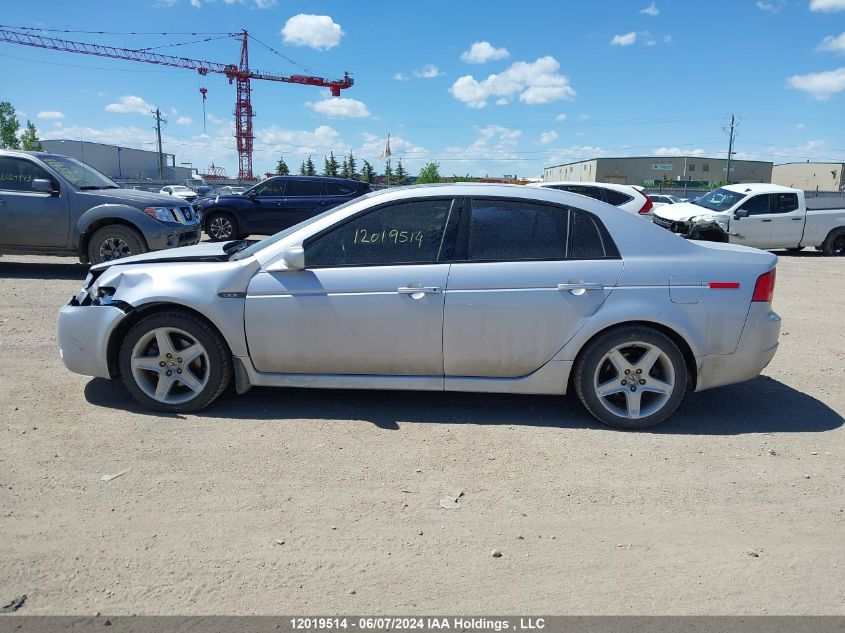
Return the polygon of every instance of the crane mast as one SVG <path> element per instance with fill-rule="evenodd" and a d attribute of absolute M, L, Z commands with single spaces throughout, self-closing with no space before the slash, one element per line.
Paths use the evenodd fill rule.
<path fill-rule="evenodd" d="M 34 33 L 0 27 L 0 41 L 34 47 L 166 66 L 193 70 L 204 76 L 210 73 L 223 74 L 231 84 L 235 82 L 236 90 L 235 116 L 236 144 L 239 160 L 239 180 L 249 180 L 253 178 L 252 161 L 254 138 L 252 121 L 254 114 L 251 102 L 251 80 L 255 79 L 330 88 L 332 96 L 338 97 L 342 90 L 352 87 L 354 80 L 345 72 L 343 78 L 334 80 L 310 75 L 284 75 L 276 73 L 252 71 L 249 66 L 248 45 L 249 36 L 246 29 L 232 36 L 241 39 L 241 50 L 239 63 L 235 65 L 157 53 L 147 49 L 131 49 L 50 37 Z"/>

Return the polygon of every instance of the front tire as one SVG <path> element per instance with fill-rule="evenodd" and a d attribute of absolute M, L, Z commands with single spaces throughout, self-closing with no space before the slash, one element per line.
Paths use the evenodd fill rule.
<path fill-rule="evenodd" d="M 231 355 L 223 338 L 211 325 L 196 315 L 178 310 L 169 310 L 144 317 L 131 328 L 122 343 L 119 354 L 119 363 L 123 381 L 128 391 L 139 403 L 154 410 L 181 413 L 197 411 L 207 406 L 220 396 L 230 382 L 232 374 Z"/>
<path fill-rule="evenodd" d="M 114 224 L 99 228 L 90 238 L 87 248 L 89 261 L 93 264 L 98 264 L 148 252 L 143 237 L 135 230 L 124 225 Z"/>
<path fill-rule="evenodd" d="M 661 422 L 674 412 L 683 398 L 688 383 L 688 374 L 683 355 L 672 339 L 657 330 L 643 326 L 625 326 L 604 333 L 591 342 L 578 358 L 574 368 L 573 381 L 576 392 L 587 410 L 602 423 L 612 427 L 631 430 L 649 428 Z"/>
<path fill-rule="evenodd" d="M 823 243 L 821 249 L 824 256 L 841 256 L 845 255 L 845 228 L 840 227 L 831 231 Z"/>
<path fill-rule="evenodd" d="M 205 231 L 212 241 L 216 242 L 233 240 L 238 238 L 238 232 L 237 221 L 230 213 L 224 212 L 213 212 L 207 219 L 205 223 Z"/>

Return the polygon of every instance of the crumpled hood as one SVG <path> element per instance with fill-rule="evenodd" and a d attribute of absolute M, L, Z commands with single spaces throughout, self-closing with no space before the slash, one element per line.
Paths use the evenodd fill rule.
<path fill-rule="evenodd" d="M 124 258 L 115 261 L 105 262 L 92 266 L 90 270 L 94 272 L 100 272 L 112 266 L 117 266 L 148 263 L 207 261 L 225 261 L 228 257 L 224 247 L 231 242 L 207 242 L 191 246 L 156 251 Z"/>
<path fill-rule="evenodd" d="M 714 211 L 692 203 L 677 203 L 679 204 L 665 205 L 655 208 L 654 215 L 673 221 L 685 221 L 692 217 L 699 216 L 704 216 L 717 218 L 722 216 L 727 217 L 727 214 Z"/>
<path fill-rule="evenodd" d="M 92 206 L 99 204 L 129 204 L 142 210 L 147 207 L 152 206 L 170 207 L 179 206 L 187 206 L 188 202 L 182 198 L 163 194 L 131 189 L 104 189 L 100 190 L 80 191 L 79 194 L 92 201 Z"/>

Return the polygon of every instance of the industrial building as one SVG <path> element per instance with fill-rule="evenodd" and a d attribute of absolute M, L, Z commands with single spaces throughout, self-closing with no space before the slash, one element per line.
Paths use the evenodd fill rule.
<path fill-rule="evenodd" d="M 780 185 L 802 189 L 806 191 L 845 191 L 845 179 L 843 179 L 843 171 L 845 171 L 845 163 L 811 162 L 802 162 L 800 163 L 788 163 L 774 166 L 772 172 L 772 183 Z"/>
<path fill-rule="evenodd" d="M 91 166 L 110 178 L 126 180 L 160 180 L 159 169 L 159 154 L 154 151 L 142 150 L 112 145 L 84 141 L 56 139 L 40 141 L 45 151 L 72 157 Z M 164 180 L 183 183 L 191 177 L 193 169 L 176 166 L 175 155 L 164 153 Z"/>
<path fill-rule="evenodd" d="M 767 183 L 771 182 L 773 163 L 761 161 L 732 160 L 730 178 L 726 177 L 727 159 L 696 156 L 655 156 L 644 157 L 596 158 L 544 168 L 544 181 L 591 181 L 654 187 L 670 181 L 696 187 L 711 187 L 724 182 L 750 182 Z"/>

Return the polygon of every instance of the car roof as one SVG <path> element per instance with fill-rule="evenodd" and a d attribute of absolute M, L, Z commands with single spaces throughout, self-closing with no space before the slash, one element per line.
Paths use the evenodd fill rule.
<path fill-rule="evenodd" d="M 768 193 L 785 192 L 794 193 L 800 190 L 775 184 L 765 183 L 738 183 L 723 186 L 722 188 L 731 191 L 741 193 Z"/>
<path fill-rule="evenodd" d="M 631 185 L 626 185 L 613 183 L 609 183 L 589 181 L 549 181 L 547 182 L 533 183 L 527 186 L 547 187 L 563 185 L 570 186 L 591 186 L 601 188 L 610 189 L 622 192 L 629 193 L 632 191 L 639 193 L 643 193 L 635 187 Z"/>
<path fill-rule="evenodd" d="M 365 185 L 369 184 L 358 180 L 327 176 L 314 176 L 292 175 L 275 175 L 267 179 L 307 180 L 317 180 L 325 182 L 333 182 L 346 184 L 347 183 L 353 183 L 361 185 Z"/>

